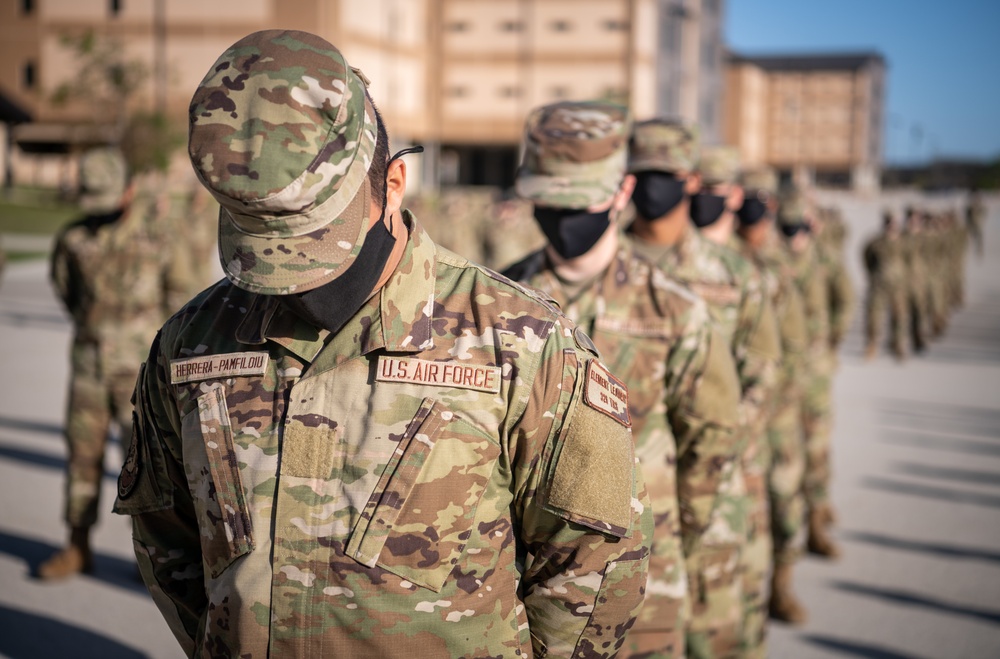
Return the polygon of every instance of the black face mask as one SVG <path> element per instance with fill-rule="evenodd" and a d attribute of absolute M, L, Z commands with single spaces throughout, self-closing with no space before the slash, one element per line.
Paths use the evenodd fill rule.
<path fill-rule="evenodd" d="M 382 210 L 379 219 L 368 231 L 363 245 L 355 261 L 340 275 L 326 284 L 306 292 L 279 297 L 286 307 L 315 326 L 322 327 L 334 333 L 338 332 L 349 319 L 357 312 L 372 293 L 382 273 L 397 239 L 385 224 L 384 219 L 387 202 L 387 191 L 383 189 Z M 391 157 L 387 163 L 409 153 L 421 153 L 424 147 L 418 145 L 401 151 Z"/>
<path fill-rule="evenodd" d="M 784 235 L 788 238 L 792 238 L 801 232 L 809 233 L 810 229 L 808 224 L 801 222 L 803 223 L 787 224 L 780 224 L 780 229 L 783 235 Z"/>
<path fill-rule="evenodd" d="M 737 213 L 741 225 L 746 226 L 751 226 L 758 223 L 767 214 L 767 207 L 764 202 L 757 198 L 747 197 Z"/>
<path fill-rule="evenodd" d="M 714 223 L 720 218 L 725 209 L 726 197 L 721 195 L 714 195 L 706 193 L 699 193 L 691 197 L 690 212 L 690 216 L 693 222 L 697 227 L 702 228 L 706 227 Z"/>
<path fill-rule="evenodd" d="M 280 296 L 280 301 L 292 311 L 315 326 L 324 328 L 334 333 L 338 332 L 361 307 L 371 294 L 393 249 L 396 240 L 381 218 L 368 231 L 363 246 L 356 259 L 342 274 L 326 284 L 302 293 Z"/>
<path fill-rule="evenodd" d="M 589 251 L 604 234 L 610 225 L 610 209 L 600 212 L 590 213 L 585 210 L 542 207 L 535 206 L 534 215 L 542 231 L 555 251 L 565 259 L 571 259 L 582 255 Z"/>
<path fill-rule="evenodd" d="M 648 220 L 655 220 L 664 216 L 676 207 L 685 197 L 684 187 L 685 181 L 670 173 L 655 171 L 644 171 L 636 174 L 636 183 L 632 196 L 632 200 L 639 216 Z"/>

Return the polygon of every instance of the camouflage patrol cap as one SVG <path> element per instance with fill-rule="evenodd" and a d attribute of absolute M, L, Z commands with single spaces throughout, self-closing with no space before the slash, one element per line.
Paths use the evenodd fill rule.
<path fill-rule="evenodd" d="M 686 125 L 677 120 L 661 118 L 655 118 L 636 123 L 631 136 L 628 169 L 630 173 L 645 171 L 661 171 L 673 173 L 694 171 L 699 158 L 699 139 L 697 127 L 693 125 Z"/>
<path fill-rule="evenodd" d="M 77 202 L 85 212 L 93 214 L 108 213 L 121 207 L 122 199 L 128 183 L 128 170 L 123 154 L 119 149 L 111 147 L 100 147 L 86 151 L 80 159 L 79 172 L 80 194 Z"/>
<path fill-rule="evenodd" d="M 524 155 L 516 176 L 516 191 L 522 197 L 537 204 L 570 209 L 586 208 L 604 203 L 613 197 L 626 174 L 627 140 L 632 120 L 625 107 L 605 102 L 561 102 L 535 108 L 526 119 Z"/>
<path fill-rule="evenodd" d="M 806 220 L 806 212 L 807 202 L 806 197 L 800 189 L 796 188 L 791 188 L 783 191 L 779 197 L 779 206 L 777 214 L 777 220 L 779 225 L 786 226 L 792 226 L 804 223 Z"/>
<path fill-rule="evenodd" d="M 778 177 L 776 172 L 773 168 L 761 165 L 756 167 L 750 168 L 744 171 L 741 178 L 741 186 L 748 192 L 761 192 L 771 195 L 777 194 L 778 186 Z"/>
<path fill-rule="evenodd" d="M 738 180 L 740 172 L 740 156 L 738 150 L 729 146 L 710 146 L 703 149 L 698 166 L 698 171 L 701 175 L 703 185 L 708 186 L 734 183 Z"/>
<path fill-rule="evenodd" d="M 370 187 L 367 176 L 376 143 L 376 115 L 366 92 L 364 75 L 349 66 L 341 53 L 324 39 L 302 31 L 270 30 L 249 34 L 225 51 L 214 63 L 194 94 L 189 111 L 189 155 L 198 178 L 220 203 L 219 252 L 225 274 L 235 285 L 252 292 L 281 295 L 310 290 L 335 279 L 355 261 L 368 230 Z"/>

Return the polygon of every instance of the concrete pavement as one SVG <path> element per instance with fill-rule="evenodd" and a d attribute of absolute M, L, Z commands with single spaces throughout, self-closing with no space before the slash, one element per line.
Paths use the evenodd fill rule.
<path fill-rule="evenodd" d="M 806 557 L 796 569 L 796 589 L 810 611 L 810 623 L 797 629 L 772 624 L 771 655 L 778 658 L 1000 658 L 1000 204 L 993 200 L 987 234 L 987 259 L 969 258 L 968 306 L 954 318 L 948 335 L 923 357 L 900 364 L 883 355 L 871 364 L 861 361 L 860 310 L 842 352 L 835 393 L 834 470 L 833 497 L 841 518 L 837 534 L 845 556 L 835 564 Z M 61 435 L 68 365 L 69 325 L 50 292 L 42 263 L 9 265 L 0 287 L 0 500 L 0 655 L 11 657 L 177 658 L 183 656 L 135 574 L 127 522 L 109 513 L 122 452 L 116 442 L 109 447 L 101 522 L 95 533 L 96 574 L 50 585 L 31 579 L 31 571 L 66 539 L 60 519 L 65 450 Z M 913 197 L 898 195 L 868 200 L 833 194 L 824 197 L 842 205 L 850 225 L 850 267 L 863 298 L 859 246 L 876 228 L 883 205 L 901 206 Z M 932 204 L 946 204 L 955 200 L 937 196 Z"/>

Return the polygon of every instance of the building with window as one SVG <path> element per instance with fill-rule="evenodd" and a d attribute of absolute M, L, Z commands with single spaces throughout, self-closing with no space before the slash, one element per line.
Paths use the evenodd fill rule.
<path fill-rule="evenodd" d="M 9 64 L 0 70 L 0 89 L 33 114 L 34 123 L 17 127 L 14 137 L 24 156 L 74 150 L 77 146 L 113 138 L 123 111 L 160 111 L 182 125 L 191 95 L 212 62 L 227 46 L 251 31 L 268 28 L 294 28 L 312 31 L 334 42 L 372 81 L 372 92 L 398 144 L 420 142 L 428 149 L 423 158 L 413 160 L 413 176 L 427 183 L 509 184 L 513 178 L 525 115 L 535 106 L 562 99 L 612 99 L 629 105 L 638 119 L 665 114 L 700 122 L 709 142 L 718 137 L 721 118 L 721 0 L 325 0 L 0 0 L 0 60 Z M 67 40 L 91 33 L 126 65 L 138 64 L 142 71 L 126 106 L 106 97 L 72 98 L 59 105 L 52 101 L 58 90 L 80 76 L 80 57 Z"/>
<path fill-rule="evenodd" d="M 826 185 L 872 190 L 879 186 L 883 146 L 885 61 L 881 54 L 874 52 L 856 53 L 756 56 L 732 55 L 727 62 L 723 140 L 738 147 L 746 164 L 770 164 L 785 175 Z"/>

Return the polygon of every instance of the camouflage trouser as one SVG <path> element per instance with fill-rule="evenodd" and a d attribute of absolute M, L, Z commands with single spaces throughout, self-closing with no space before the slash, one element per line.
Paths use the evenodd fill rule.
<path fill-rule="evenodd" d="M 768 480 L 774 562 L 779 563 L 794 562 L 801 552 L 805 537 L 805 502 L 803 492 L 803 482 L 806 464 L 805 447 L 801 422 L 801 402 L 796 395 L 791 402 L 776 412 L 769 426 L 767 435 L 771 450 L 771 462 Z"/>
<path fill-rule="evenodd" d="M 112 421 L 116 422 L 121 437 L 131 436 L 132 405 L 130 401 L 138 370 L 138 363 L 134 372 L 121 372 L 102 378 L 98 345 L 90 343 L 74 343 L 71 356 L 72 368 L 65 434 L 68 447 L 67 473 L 65 496 L 65 520 L 70 527 L 89 527 L 96 524 L 106 442 Z"/>
<path fill-rule="evenodd" d="M 937 276 L 930 278 L 927 291 L 927 300 L 928 324 L 933 336 L 938 336 L 943 332 L 947 324 L 947 310 L 945 272 L 940 272 Z"/>
<path fill-rule="evenodd" d="M 911 339 L 915 350 L 920 350 L 926 347 L 928 332 L 927 288 L 924 284 L 911 283 L 911 288 L 908 294 L 909 319 Z"/>
<path fill-rule="evenodd" d="M 746 542 L 741 555 L 740 565 L 743 595 L 743 657 L 766 656 L 766 624 L 768 616 L 769 591 L 772 555 L 772 549 L 768 475 L 771 458 L 771 450 L 767 435 L 750 440 L 743 461 L 749 505 Z"/>
<path fill-rule="evenodd" d="M 870 285 L 866 301 L 865 328 L 868 345 L 877 345 L 881 332 L 884 327 L 886 311 L 888 313 L 890 330 L 890 344 L 893 350 L 899 353 L 904 353 L 909 312 L 905 290 L 900 287 L 877 282 Z"/>
<path fill-rule="evenodd" d="M 830 478 L 830 464 L 829 455 L 832 419 L 831 390 L 834 359 L 829 351 L 811 351 L 810 360 L 810 370 L 802 402 L 802 424 L 805 441 L 806 463 L 803 488 L 807 509 L 812 510 L 828 503 L 828 490 Z"/>
<path fill-rule="evenodd" d="M 743 600 L 740 569 L 742 549 L 746 539 L 749 508 L 746 483 L 742 467 L 737 460 L 730 478 L 726 479 L 720 489 L 719 502 L 700 546 L 686 558 L 688 570 L 691 605 L 691 615 L 686 634 L 687 656 L 701 658 L 739 657 L 742 650 Z"/>

